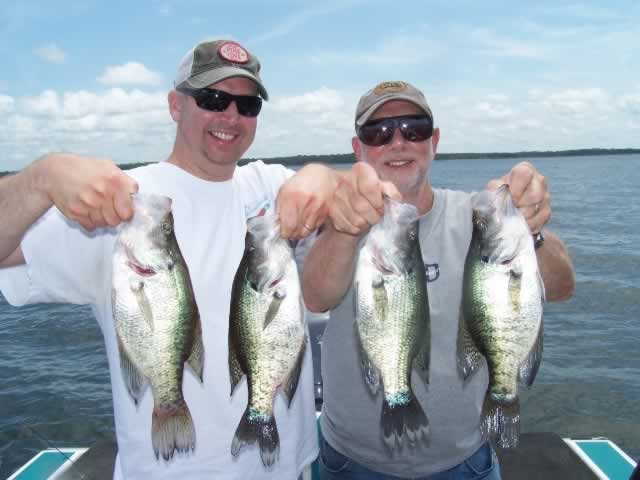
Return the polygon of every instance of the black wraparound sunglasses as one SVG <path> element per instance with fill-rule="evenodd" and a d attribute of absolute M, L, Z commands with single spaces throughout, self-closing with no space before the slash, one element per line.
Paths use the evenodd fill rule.
<path fill-rule="evenodd" d="M 255 117 L 260 113 L 262 105 L 262 97 L 251 95 L 234 95 L 227 92 L 210 88 L 192 89 L 180 87 L 175 90 L 187 95 L 193 97 L 197 106 L 202 109 L 214 112 L 221 112 L 226 110 L 232 102 L 235 102 L 239 114 L 246 117 Z"/>
<path fill-rule="evenodd" d="M 427 115 L 412 115 L 408 116 L 402 116 L 385 118 L 368 122 L 357 128 L 357 137 L 366 145 L 376 147 L 389 143 L 393 137 L 396 128 L 399 129 L 404 139 L 411 142 L 418 142 L 425 141 L 433 135 L 433 120 Z"/>

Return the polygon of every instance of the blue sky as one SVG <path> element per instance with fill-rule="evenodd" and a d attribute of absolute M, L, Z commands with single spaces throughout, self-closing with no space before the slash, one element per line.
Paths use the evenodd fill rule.
<path fill-rule="evenodd" d="M 261 58 L 263 78 L 271 97 L 261 113 L 256 140 L 247 157 L 342 153 L 350 152 L 355 104 L 363 92 L 383 80 L 406 80 L 424 90 L 441 131 L 440 152 L 514 151 L 602 147 L 640 147 L 640 1 L 601 2 L 411 1 L 398 2 L 346 0 L 315 2 L 287 0 L 181 1 L 3 0 L 0 5 L 0 171 L 23 167 L 44 152 L 62 150 L 112 158 L 118 163 L 164 160 L 172 147 L 175 128 L 167 112 L 166 100 L 179 60 L 196 42 L 214 38 L 233 38 Z"/>

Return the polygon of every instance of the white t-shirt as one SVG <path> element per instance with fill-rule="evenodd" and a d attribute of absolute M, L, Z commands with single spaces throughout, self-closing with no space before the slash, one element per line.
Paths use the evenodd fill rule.
<path fill-rule="evenodd" d="M 268 470 L 261 463 L 258 447 L 245 447 L 235 459 L 230 452 L 232 439 L 247 404 L 247 381 L 242 379 L 231 398 L 228 361 L 228 322 L 232 282 L 243 253 L 247 218 L 256 214 L 263 208 L 272 208 L 280 185 L 294 173 L 281 166 L 268 166 L 259 161 L 236 169 L 232 180 L 221 182 L 204 181 L 171 164 L 159 163 L 127 171 L 139 183 L 140 192 L 160 194 L 171 197 L 176 236 L 189 270 L 202 322 L 205 353 L 204 383 L 200 384 L 189 368 L 185 368 L 183 391 L 194 421 L 196 432 L 196 448 L 192 454 L 175 454 L 172 461 L 156 460 L 151 443 L 152 393 L 147 389 L 137 408 L 128 393 L 121 373 L 111 305 L 111 261 L 116 233 L 115 229 L 101 229 L 89 234 L 53 208 L 28 231 L 21 244 L 27 265 L 0 270 L 0 288 L 11 305 L 45 302 L 59 302 L 91 305 L 104 336 L 111 376 L 116 431 L 119 451 L 113 479 L 297 479 L 303 469 L 315 459 L 318 453 L 313 386 L 311 349 L 307 348 L 297 391 L 289 410 L 282 395 L 277 395 L 273 405 L 280 438 L 279 460 Z"/>

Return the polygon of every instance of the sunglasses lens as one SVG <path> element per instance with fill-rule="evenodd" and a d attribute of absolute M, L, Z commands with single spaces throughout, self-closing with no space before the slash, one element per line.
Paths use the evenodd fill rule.
<path fill-rule="evenodd" d="M 389 125 L 384 121 L 374 122 L 363 125 L 358 129 L 358 137 L 363 143 L 369 146 L 380 146 L 388 142 L 392 138 L 394 130 L 393 125 Z"/>
<path fill-rule="evenodd" d="M 433 133 L 433 127 L 432 123 L 428 117 L 423 117 L 421 118 L 409 118 L 400 122 L 400 129 L 405 139 L 412 142 L 418 142 L 423 141 L 431 137 Z"/>
<path fill-rule="evenodd" d="M 255 117 L 260 113 L 262 105 L 262 98 L 258 96 L 244 95 L 236 96 L 223 91 L 208 88 L 204 88 L 199 90 L 179 89 L 181 92 L 193 97 L 198 107 L 208 111 L 219 112 L 225 111 L 234 100 L 239 114 L 247 117 Z"/>
<path fill-rule="evenodd" d="M 262 105 L 262 98 L 257 96 L 237 96 L 235 98 L 237 107 L 239 114 L 248 117 L 256 117 L 260 113 Z"/>
<path fill-rule="evenodd" d="M 196 104 L 203 109 L 216 112 L 221 112 L 226 110 L 229 106 L 232 100 L 232 97 L 224 92 L 210 89 L 202 89 L 195 98 Z"/>
<path fill-rule="evenodd" d="M 427 116 L 420 116 L 418 117 L 397 117 L 387 118 L 371 122 L 359 127 L 358 132 L 358 138 L 365 144 L 369 146 L 380 146 L 390 142 L 394 134 L 395 128 L 399 128 L 404 139 L 411 142 L 418 142 L 426 140 L 432 136 L 433 132 L 433 125 L 431 119 Z"/>

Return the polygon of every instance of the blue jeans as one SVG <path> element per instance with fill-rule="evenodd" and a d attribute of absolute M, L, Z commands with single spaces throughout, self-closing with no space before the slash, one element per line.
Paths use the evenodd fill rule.
<path fill-rule="evenodd" d="M 321 435 L 320 438 L 319 474 L 321 480 L 403 480 L 399 477 L 391 476 L 371 470 L 336 451 Z M 414 480 L 501 480 L 500 470 L 497 457 L 488 441 L 472 455 L 460 464 L 449 469 L 426 477 L 418 477 Z"/>

